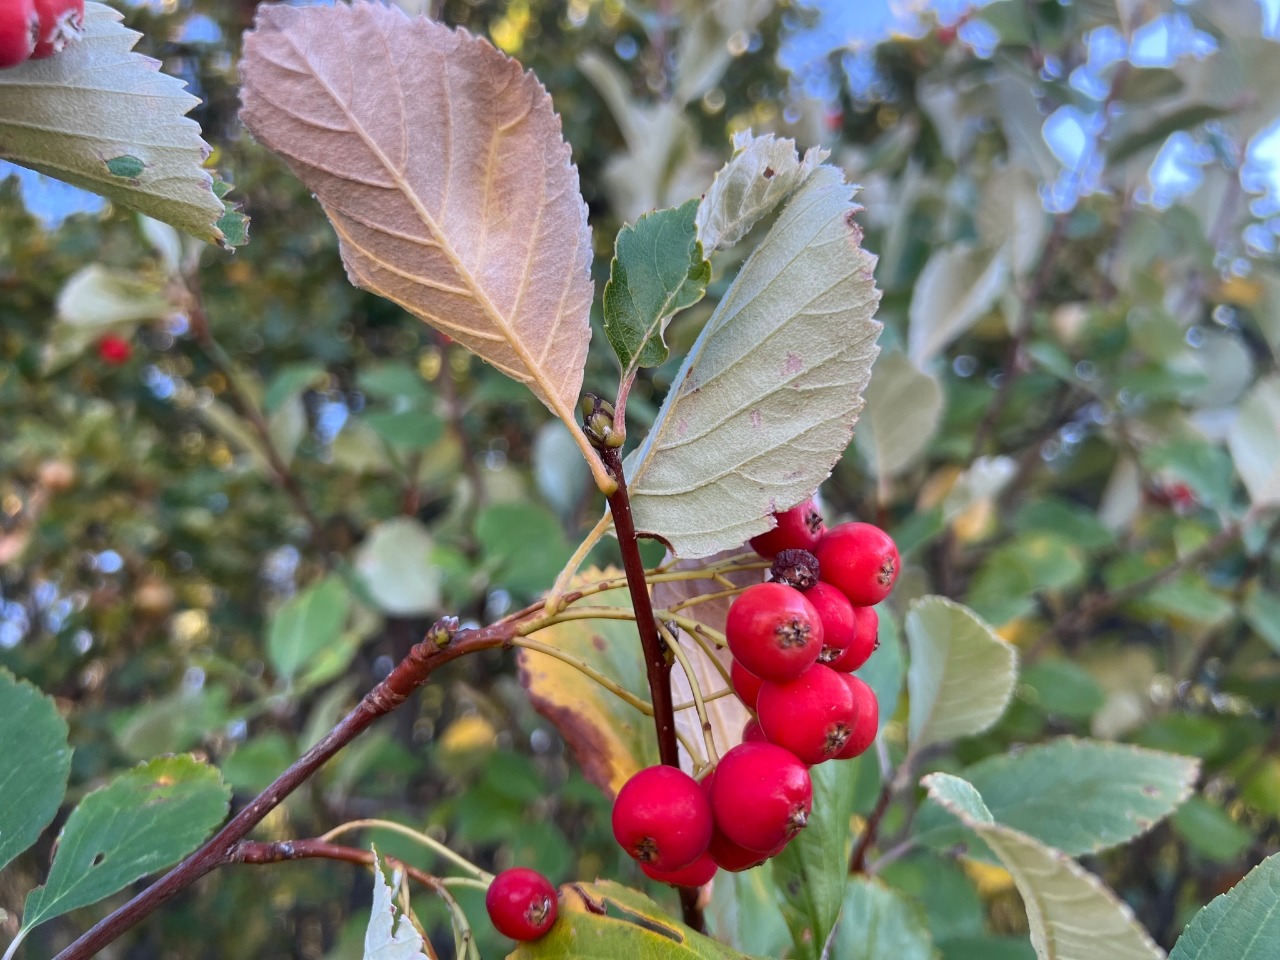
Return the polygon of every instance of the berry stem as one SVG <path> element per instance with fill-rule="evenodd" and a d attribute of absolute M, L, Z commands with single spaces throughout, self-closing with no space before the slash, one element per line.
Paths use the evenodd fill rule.
<path fill-rule="evenodd" d="M 356 830 L 370 828 L 382 829 L 402 835 L 418 843 L 472 875 L 476 880 L 486 885 L 493 879 L 492 875 L 483 870 L 442 843 L 427 835 L 397 822 L 375 818 L 355 820 L 343 823 L 322 835 L 319 840 L 327 843 L 344 834 Z"/>
<path fill-rule="evenodd" d="M 680 767 L 670 680 L 671 663 L 665 656 L 655 617 L 633 517 L 625 478 L 618 449 L 606 447 L 600 452 L 616 483 L 616 489 L 607 496 L 614 522 L 645 660 L 661 762 L 666 765 Z"/>
<path fill-rule="evenodd" d="M 551 589 L 546 595 L 543 602 L 545 611 L 549 614 L 555 614 L 565 605 L 564 598 L 569 591 L 569 585 L 590 552 L 605 535 L 612 525 L 612 515 L 606 512 L 582 541 L 559 574 Z"/>

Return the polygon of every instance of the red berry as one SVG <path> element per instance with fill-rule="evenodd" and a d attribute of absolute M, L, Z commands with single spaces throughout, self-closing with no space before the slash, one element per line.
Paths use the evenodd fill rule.
<path fill-rule="evenodd" d="M 784 549 L 802 549 L 812 552 L 826 530 L 823 519 L 811 498 L 791 509 L 775 514 L 776 527 L 750 540 L 750 546 L 764 558 L 771 559 Z"/>
<path fill-rule="evenodd" d="M 633 775 L 619 791 L 612 813 L 612 825 L 615 839 L 634 859 L 662 871 L 680 870 L 690 865 L 707 850 L 713 827 L 711 807 L 703 788 L 691 777 L 675 767 L 659 765 L 646 768 Z"/>
<path fill-rule="evenodd" d="M 742 742 L 755 743 L 762 743 L 769 742 L 762 728 L 757 720 L 753 718 L 748 720 L 744 725 L 742 733 Z"/>
<path fill-rule="evenodd" d="M 794 678 L 815 662 L 822 646 L 822 625 L 817 613 L 800 592 L 784 584 L 765 583 L 752 586 L 736 598 L 727 615 L 725 631 L 731 652 L 746 670 L 762 679 L 784 680 Z"/>
<path fill-rule="evenodd" d="M 498 874 L 490 884 L 486 896 L 486 907 L 492 923 L 499 932 L 512 939 L 520 941 L 534 940 L 545 934 L 555 922 L 558 911 L 556 890 L 547 878 L 537 871 L 527 868 L 512 868 Z"/>
<path fill-rule="evenodd" d="M 711 791 L 716 827 L 726 838 L 739 846 L 769 854 L 783 845 L 806 825 L 812 806 L 812 784 L 806 766 L 786 749 L 769 743 L 744 743 L 730 749 L 717 765 Z"/>
<path fill-rule="evenodd" d="M 107 364 L 118 366 L 127 362 L 132 353 L 132 345 L 128 340 L 113 334 L 107 334 L 98 341 L 97 350 L 100 359 Z"/>
<path fill-rule="evenodd" d="M 730 672 L 731 683 L 735 693 L 741 702 L 749 709 L 754 711 L 757 699 L 761 685 L 764 681 L 747 670 L 736 660 L 731 663 Z"/>
<path fill-rule="evenodd" d="M 821 664 L 815 664 L 797 679 L 783 683 L 766 682 L 762 687 L 758 703 L 758 720 L 770 742 L 788 750 L 802 761 L 811 765 L 835 758 L 844 748 L 858 719 L 858 706 L 844 676 Z"/>
<path fill-rule="evenodd" d="M 58 53 L 69 43 L 79 39 L 83 32 L 84 14 L 84 0 L 33 0 L 39 19 L 39 34 L 31 59 L 43 59 Z"/>
<path fill-rule="evenodd" d="M 878 701 L 872 688 L 859 678 L 851 674 L 836 674 L 843 679 L 849 687 L 857 708 L 857 717 L 850 735 L 843 748 L 837 755 L 836 759 L 851 759 L 861 754 L 872 745 L 877 735 L 879 727 L 879 714 Z"/>
<path fill-rule="evenodd" d="M 892 589 L 900 570 L 900 558 L 893 540 L 881 529 L 870 523 L 845 523 L 828 532 L 813 551 L 819 560 L 821 580 L 834 586 L 844 593 L 853 606 L 871 606 L 883 600 Z"/>
<path fill-rule="evenodd" d="M 853 607 L 856 631 L 854 639 L 838 658 L 828 663 L 832 669 L 842 672 L 850 672 L 861 667 L 878 647 L 878 614 L 874 607 Z"/>
<path fill-rule="evenodd" d="M 648 864 L 641 864 L 642 871 L 652 879 L 675 886 L 688 887 L 700 887 L 711 881 L 717 869 L 717 864 L 709 853 L 704 853 L 688 867 L 673 871 L 663 871 L 655 869 Z"/>
<path fill-rule="evenodd" d="M 839 658 L 856 638 L 856 626 L 854 609 L 844 594 L 829 584 L 818 581 L 803 594 L 818 614 L 823 626 L 823 646 L 817 662 L 829 664 Z"/>
<path fill-rule="evenodd" d="M 9 68 L 19 65 L 30 58 L 35 48 L 39 32 L 39 19 L 32 0 L 5 0 L 0 5 L 0 68 Z"/>
<path fill-rule="evenodd" d="M 713 835 L 708 854 L 717 866 L 729 872 L 741 872 L 758 866 L 779 853 L 785 844 L 773 850 L 766 852 L 751 850 L 733 842 L 717 829 Z"/>

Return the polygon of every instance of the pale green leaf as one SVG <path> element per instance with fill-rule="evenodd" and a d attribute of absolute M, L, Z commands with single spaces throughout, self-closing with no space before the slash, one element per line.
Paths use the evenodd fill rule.
<path fill-rule="evenodd" d="M 873 374 L 865 394 L 866 410 L 853 437 L 857 447 L 866 459 L 872 473 L 881 478 L 894 477 L 919 460 L 939 426 L 943 407 L 943 390 L 935 377 L 918 369 L 904 354 L 895 351 L 880 358 L 873 369 Z"/>
<path fill-rule="evenodd" d="M 350 595 L 339 577 L 331 574 L 299 593 L 284 604 L 271 619 L 267 641 L 267 653 L 277 674 L 290 681 L 325 650 L 339 641 L 351 607 Z"/>
<path fill-rule="evenodd" d="M 902 692 L 905 668 L 902 644 L 899 629 L 892 612 L 886 605 L 879 608 L 878 637 L 879 645 L 865 664 L 856 671 L 857 675 L 869 685 L 875 693 L 879 707 L 879 722 L 881 730 L 894 715 Z"/>
<path fill-rule="evenodd" d="M 406 517 L 397 517 L 376 524 L 356 551 L 355 566 L 369 594 L 383 612 L 396 616 L 411 616 L 424 615 L 439 608 L 441 573 L 431 562 L 434 543 L 426 528 L 416 520 Z"/>
<path fill-rule="evenodd" d="M 223 203 L 214 193 L 212 176 L 202 167 L 209 151 L 197 123 L 184 115 L 200 101 L 185 90 L 184 82 L 159 72 L 156 61 L 131 51 L 141 34 L 121 26 L 122 15 L 103 3 L 87 2 L 83 37 L 55 57 L 31 61 L 0 73 L 0 156 L 101 195 L 207 241 L 227 245 L 227 239 L 216 224 L 227 213 Z"/>
<path fill-rule="evenodd" d="M 72 276 L 59 293 L 56 318 L 42 351 L 41 366 L 44 373 L 53 373 L 75 360 L 95 342 L 107 333 L 129 337 L 139 323 L 166 318 L 175 308 L 164 292 L 162 283 L 127 271 L 110 269 L 99 264 L 89 264 Z"/>
<path fill-rule="evenodd" d="M 1049 233 L 1049 217 L 1040 198 L 1038 180 L 1025 168 L 1007 166 L 994 169 L 982 186 L 976 217 L 976 225 L 983 243 L 990 249 L 1006 249 L 1012 269 L 1017 276 L 1026 276 L 1039 264 L 1042 250 Z"/>
<path fill-rule="evenodd" d="M 1276 653 L 1280 655 L 1280 595 L 1261 584 L 1256 584 L 1245 597 L 1241 607 L 1241 613 L 1248 624 Z"/>
<path fill-rule="evenodd" d="M 1230 890 L 1214 899 L 1192 919 L 1175 945 L 1169 960 L 1274 960 L 1280 940 L 1280 853 L 1266 859 Z"/>
<path fill-rule="evenodd" d="M 16 856 L 34 843 L 56 814 L 65 792 L 72 754 L 68 741 L 68 726 L 60 715 L 52 698 L 44 695 L 34 686 L 0 668 L 0 729 L 9 733 L 0 752 L 0 833 L 0 871 Z"/>
<path fill-rule="evenodd" d="M 985 731 L 1001 717 L 1013 692 L 1017 675 L 1017 652 L 968 608 L 940 596 L 927 596 L 911 603 L 904 623 L 911 657 L 906 679 L 909 697 L 909 739 L 913 750 Z"/>
<path fill-rule="evenodd" d="M 632 503 L 639 531 L 665 539 L 680 557 L 702 557 L 737 546 L 768 528 L 770 513 L 798 503 L 813 492 L 848 445 L 877 348 L 880 325 L 873 318 L 879 296 L 872 277 L 874 257 L 862 250 L 850 188 L 838 170 L 823 166 L 806 180 L 740 271 L 677 374 L 653 428 L 627 461 Z"/>
<path fill-rule="evenodd" d="M 1131 841 L 1170 814 L 1190 795 L 1200 768 L 1197 759 L 1127 745 L 1063 737 L 1013 753 L 992 756 L 964 770 L 962 775 L 979 791 L 996 822 L 1023 832 L 1072 856 L 1091 853 Z M 931 803 L 922 809 L 915 823 L 919 840 L 941 850 L 959 841 L 963 833 L 941 806 Z"/>
<path fill-rule="evenodd" d="M 922 779 L 931 799 L 944 807 L 987 844 L 1013 878 L 1026 909 L 1032 942 L 1039 960 L 1164 960 L 1164 955 L 1134 918 L 1131 909 L 1100 881 L 1060 851 L 1047 846 L 1021 832 L 994 821 L 980 794 L 967 781 L 944 773 L 934 773 Z"/>
<path fill-rule="evenodd" d="M 903 894 L 873 878 L 858 876 L 849 878 L 846 888 L 843 913 L 829 956 L 841 960 L 932 960 L 935 954 L 927 922 L 921 907 Z"/>
<path fill-rule="evenodd" d="M 836 925 L 844 901 L 852 834 L 850 822 L 854 811 L 856 772 L 848 762 L 830 762 L 811 767 L 814 800 L 812 814 L 806 826 L 773 862 L 774 881 L 782 897 L 784 915 L 791 930 L 797 957 L 818 959 Z"/>
<path fill-rule="evenodd" d="M 427 960 L 428 954 L 425 944 L 411 922 L 399 910 L 393 900 L 393 892 L 384 875 L 384 867 L 374 847 L 374 882 L 373 901 L 370 918 L 365 934 L 363 960 Z"/>
<path fill-rule="evenodd" d="M 1008 283 L 1010 270 L 1008 253 L 960 243 L 937 251 L 929 259 L 915 281 L 909 311 L 908 356 L 919 367 L 923 367 L 972 326 L 993 307 Z"/>
<path fill-rule="evenodd" d="M 711 887 L 711 899 L 705 911 L 710 934 L 740 950 L 750 950 L 755 954 L 768 957 L 784 956 L 791 943 L 791 937 L 778 901 L 777 891 L 772 878 L 772 860 L 745 872 L 719 874 Z"/>
<path fill-rule="evenodd" d="M 153 760 L 116 777 L 110 784 L 86 795 L 71 814 L 61 832 L 46 884 L 29 892 L 22 921 L 24 931 L 71 910 L 97 902 L 149 874 L 172 864 L 195 848 L 226 815 L 230 791 L 222 782 L 217 770 L 186 755 Z"/>
<path fill-rule="evenodd" d="M 544 508 L 530 503 L 498 503 L 487 506 L 475 516 L 474 532 L 486 564 L 491 571 L 493 582 L 523 595 L 532 595 L 549 588 L 573 551 L 554 515 Z"/>
<path fill-rule="evenodd" d="M 699 201 L 693 199 L 681 206 L 643 215 L 634 226 L 624 226 L 617 236 L 609 279 L 603 294 L 604 330 L 622 366 L 624 382 L 638 367 L 655 367 L 667 361 L 669 352 L 664 340 L 665 329 L 675 313 L 701 300 L 711 276 L 711 265 L 703 256 L 694 221 Z"/>
<path fill-rule="evenodd" d="M 610 881 L 598 881 L 594 883 L 578 883 L 562 887 L 559 917 L 548 933 L 536 940 L 520 944 L 507 960 L 683 960 L 743 960 L 746 955 L 687 927 L 670 917 L 654 902 L 642 894 Z"/>
<path fill-rule="evenodd" d="M 756 137 L 749 131 L 742 131 L 733 136 L 734 155 L 717 174 L 714 182 L 702 200 L 697 212 L 697 229 L 707 255 L 719 248 L 732 246 L 742 239 L 758 221 L 770 213 L 800 187 L 827 157 L 828 151 L 812 147 L 800 158 L 794 141 L 767 134 Z"/>
<path fill-rule="evenodd" d="M 1280 377 L 1271 376 L 1258 381 L 1241 403 L 1237 417 L 1228 435 L 1228 445 L 1238 471 L 1255 506 L 1280 501 Z"/>

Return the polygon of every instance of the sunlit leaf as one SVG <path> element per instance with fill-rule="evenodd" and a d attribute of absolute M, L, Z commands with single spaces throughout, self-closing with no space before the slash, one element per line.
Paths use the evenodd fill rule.
<path fill-rule="evenodd" d="M 1017 675 L 1017 652 L 969 609 L 944 597 L 930 596 L 914 601 L 908 610 L 905 626 L 911 658 L 906 680 L 910 699 L 909 736 L 913 749 L 982 732 L 998 720 L 1012 695 Z"/>
<path fill-rule="evenodd" d="M 338 576 L 330 575 L 302 591 L 287 602 L 272 616 L 267 638 L 267 652 L 277 675 L 290 680 L 327 648 L 337 643 L 342 634 L 350 609 L 350 595 Z"/>
<path fill-rule="evenodd" d="M 1259 381 L 1242 401 L 1237 418 L 1228 436 L 1228 445 L 1236 466 L 1255 505 L 1268 504 L 1280 501 L 1280 377 L 1271 377 Z"/>
<path fill-rule="evenodd" d="M 828 156 L 828 152 L 817 148 L 808 149 L 801 159 L 793 140 L 776 138 L 770 134 L 755 136 L 748 130 L 734 135 L 734 156 L 717 174 L 714 182 L 703 198 L 697 212 L 697 227 L 707 255 L 718 248 L 732 246 L 742 239 L 757 222 L 770 213 L 799 187 Z"/>
<path fill-rule="evenodd" d="M 573 666 L 545 653 L 521 649 L 518 658 L 521 680 L 535 709 L 552 722 L 569 744 L 586 778 L 612 796 L 634 772 L 658 762 L 657 744 L 651 718 L 618 697 Z M 533 638 L 585 662 L 646 703 L 649 697 L 646 671 L 635 624 L 628 620 L 571 620 L 538 632 Z M 625 587 L 593 596 L 591 604 L 630 609 L 630 597 Z M 619 571 L 585 570 L 574 582 L 574 586 L 617 575 Z"/>
<path fill-rule="evenodd" d="M 0 730 L 10 732 L 0 753 L 0 818 L 0 869 L 33 843 L 53 819 L 62 801 L 70 768 L 72 751 L 68 743 L 68 728 L 52 699 L 27 682 L 18 680 L 5 670 L 0 670 Z"/>
<path fill-rule="evenodd" d="M 962 771 L 965 779 L 979 791 L 996 822 L 1019 830 L 1073 857 L 1129 842 L 1173 812 L 1191 793 L 1200 765 L 1192 758 L 1121 744 L 1063 737 L 1013 753 L 994 755 Z M 916 820 L 916 830 L 922 841 L 940 849 L 958 843 L 963 833 L 941 806 L 927 803 Z"/>
<path fill-rule="evenodd" d="M 264 5 L 245 43 L 241 65 L 243 118 L 253 134 L 284 159 L 321 202 L 339 236 L 342 255 L 352 281 L 403 306 L 528 387 L 572 428 L 589 338 L 591 243 L 577 177 L 548 95 L 534 76 L 480 38 L 377 4 L 300 7 Z"/>
<path fill-rule="evenodd" d="M 439 608 L 441 573 L 432 563 L 434 543 L 424 526 L 413 518 L 397 517 L 376 524 L 356 551 L 355 566 L 369 594 L 384 612 L 397 616 L 423 615 Z"/>
<path fill-rule="evenodd" d="M 1134 918 L 1131 909 L 1100 881 L 1067 856 L 1021 832 L 996 822 L 979 794 L 967 781 L 944 773 L 934 773 L 922 780 L 931 798 L 984 840 L 1013 878 L 1026 908 L 1032 942 L 1039 960 L 1163 960 L 1164 954 Z"/>
<path fill-rule="evenodd" d="M 862 250 L 850 188 L 838 170 L 822 166 L 805 181 L 740 271 L 677 374 L 653 429 L 626 462 L 638 530 L 664 539 L 681 557 L 703 557 L 739 545 L 768 528 L 770 513 L 797 504 L 816 489 L 848 445 L 877 348 L 880 325 L 873 318 L 879 297 L 872 276 L 874 257 Z"/>
<path fill-rule="evenodd" d="M 1009 258 L 1005 253 L 961 243 L 934 252 L 914 283 L 909 313 L 908 357 L 921 368 L 964 333 L 993 307 L 1009 280 Z"/>
<path fill-rule="evenodd" d="M 184 115 L 201 101 L 186 91 L 184 82 L 159 72 L 157 61 L 131 51 L 141 34 L 121 26 L 122 14 L 101 3 L 87 2 L 83 37 L 54 57 L 31 61 L 0 73 L 0 156 L 91 191 L 174 226 L 205 241 L 231 245 L 233 240 L 217 224 L 228 212 L 213 189 L 214 178 L 202 167 L 209 151 L 196 122 Z"/>
<path fill-rule="evenodd" d="M 22 921 L 24 930 L 76 908 L 95 903 L 144 876 L 168 866 L 195 848 L 226 815 L 230 791 L 221 781 L 217 770 L 186 755 L 155 760 L 123 773 L 106 786 L 87 794 L 72 812 L 60 834 L 57 850 L 45 884 L 29 892 Z"/>

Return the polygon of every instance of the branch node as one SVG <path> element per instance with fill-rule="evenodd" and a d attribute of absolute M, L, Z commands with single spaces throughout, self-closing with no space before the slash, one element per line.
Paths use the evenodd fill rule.
<path fill-rule="evenodd" d="M 433 644 L 440 649 L 447 647 L 453 640 L 460 626 L 459 618 L 455 616 L 445 616 L 437 620 L 428 630 L 424 638 L 425 642 Z"/>

